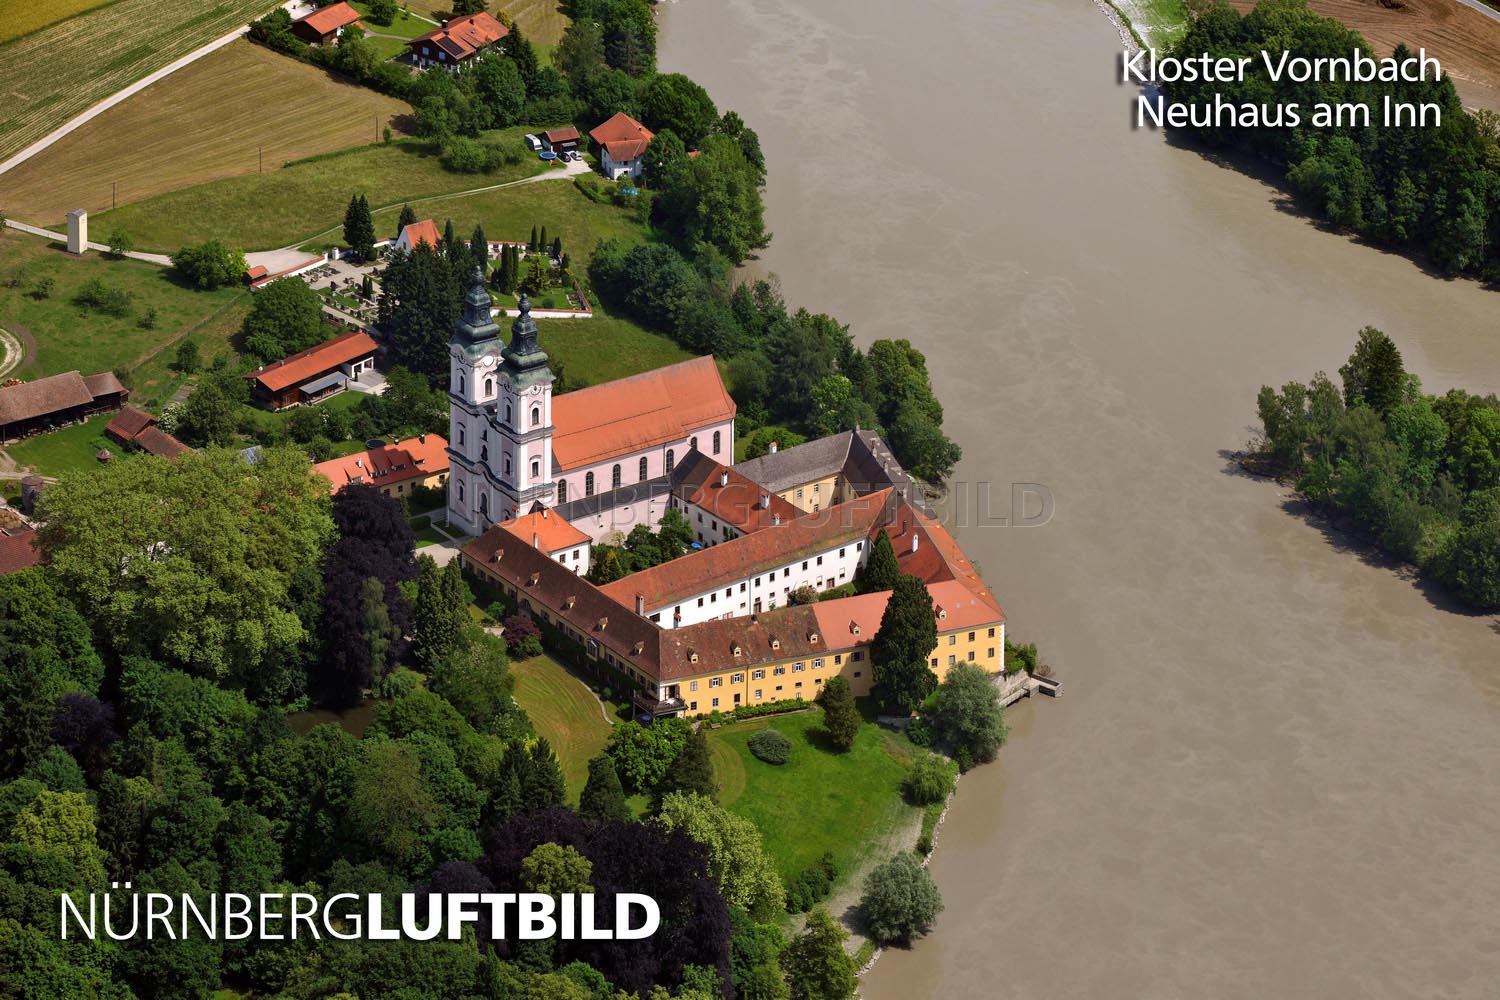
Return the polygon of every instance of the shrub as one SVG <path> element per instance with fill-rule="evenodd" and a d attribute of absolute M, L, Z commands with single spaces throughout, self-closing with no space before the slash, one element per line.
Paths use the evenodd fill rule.
<path fill-rule="evenodd" d="M 953 763 L 933 753 L 923 753 L 914 762 L 903 781 L 902 788 L 903 794 L 911 804 L 921 806 L 942 802 L 952 790 L 954 784 Z"/>
<path fill-rule="evenodd" d="M 493 169 L 498 159 L 491 147 L 475 139 L 459 136 L 451 138 L 444 144 L 441 156 L 441 163 L 448 170 L 461 173 L 481 173 Z"/>
<path fill-rule="evenodd" d="M 940 894 L 932 878 L 911 853 L 897 855 L 871 872 L 859 908 L 869 937 L 881 943 L 899 942 L 905 943 L 925 933 L 942 907 Z"/>
<path fill-rule="evenodd" d="M 809 703 L 802 699 L 793 698 L 751 705 L 742 705 L 732 710 L 733 718 L 740 720 L 746 720 L 776 714 L 804 710 L 809 707 Z"/>
<path fill-rule="evenodd" d="M 119 317 L 127 315 L 134 296 L 130 291 L 107 286 L 99 278 L 93 278 L 83 284 L 73 298 L 74 303 L 87 310 L 96 309 L 108 315 Z"/>
<path fill-rule="evenodd" d="M 772 729 L 766 729 L 757 733 L 749 739 L 748 746 L 753 755 L 765 762 L 775 765 L 785 764 L 790 758 L 793 748 L 791 740 L 779 731 Z"/>
<path fill-rule="evenodd" d="M 825 852 L 817 863 L 802 871 L 791 881 L 786 890 L 786 909 L 792 913 L 807 912 L 829 895 L 838 876 L 839 870 L 830 852 Z"/>
<path fill-rule="evenodd" d="M 931 746 L 933 739 L 931 724 L 926 718 L 920 717 L 915 719 L 906 727 L 905 732 L 909 741 L 916 746 L 925 748 Z"/>

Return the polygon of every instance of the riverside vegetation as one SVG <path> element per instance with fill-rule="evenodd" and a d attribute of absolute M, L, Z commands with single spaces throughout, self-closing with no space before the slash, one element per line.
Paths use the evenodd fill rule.
<path fill-rule="evenodd" d="M 1279 475 L 1294 480 L 1298 490 L 1314 505 L 1348 518 L 1361 534 L 1440 581 L 1465 602 L 1482 609 L 1500 608 L 1500 399 L 1453 389 L 1440 396 L 1424 393 L 1417 377 L 1406 372 L 1397 346 L 1380 330 L 1365 328 L 1348 363 L 1339 369 L 1342 390 L 1320 371 L 1309 383 L 1289 383 L 1280 389 L 1261 387 L 1257 407 L 1265 434 L 1254 458 Z"/>

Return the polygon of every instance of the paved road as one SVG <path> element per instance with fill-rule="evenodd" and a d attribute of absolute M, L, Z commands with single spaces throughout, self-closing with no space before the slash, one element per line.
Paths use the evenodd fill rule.
<path fill-rule="evenodd" d="M 9 228 L 35 235 L 42 236 L 51 240 L 65 243 L 67 238 L 65 234 L 12 220 L 7 219 L 6 224 Z M 123 256 L 163 266 L 171 265 L 168 255 L 131 251 Z M 108 245 L 90 241 L 87 245 L 89 249 L 104 252 L 110 249 Z"/>
<path fill-rule="evenodd" d="M 185 55 L 106 98 L 0 164 L 0 174 L 7 172 L 107 110 L 155 82 L 245 35 L 250 28 L 247 24 Z M 289 10 L 297 6 L 297 0 L 291 0 L 283 5 Z"/>

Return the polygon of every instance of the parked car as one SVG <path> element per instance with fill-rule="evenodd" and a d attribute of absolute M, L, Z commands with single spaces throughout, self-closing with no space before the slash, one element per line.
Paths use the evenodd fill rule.
<path fill-rule="evenodd" d="M 570 152 L 569 157 L 571 160 L 576 162 L 581 160 L 581 153 L 575 150 Z"/>
<path fill-rule="evenodd" d="M 526 134 L 523 138 L 528 148 L 533 151 L 538 151 L 542 150 L 543 146 L 542 142 L 539 137 L 533 134 Z"/>

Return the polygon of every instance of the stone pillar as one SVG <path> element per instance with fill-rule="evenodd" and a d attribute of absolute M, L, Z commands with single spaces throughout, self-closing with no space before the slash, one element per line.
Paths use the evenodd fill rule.
<path fill-rule="evenodd" d="M 67 213 L 67 248 L 70 253 L 82 255 L 88 248 L 88 220 L 86 211 L 82 209 L 76 209 Z"/>

